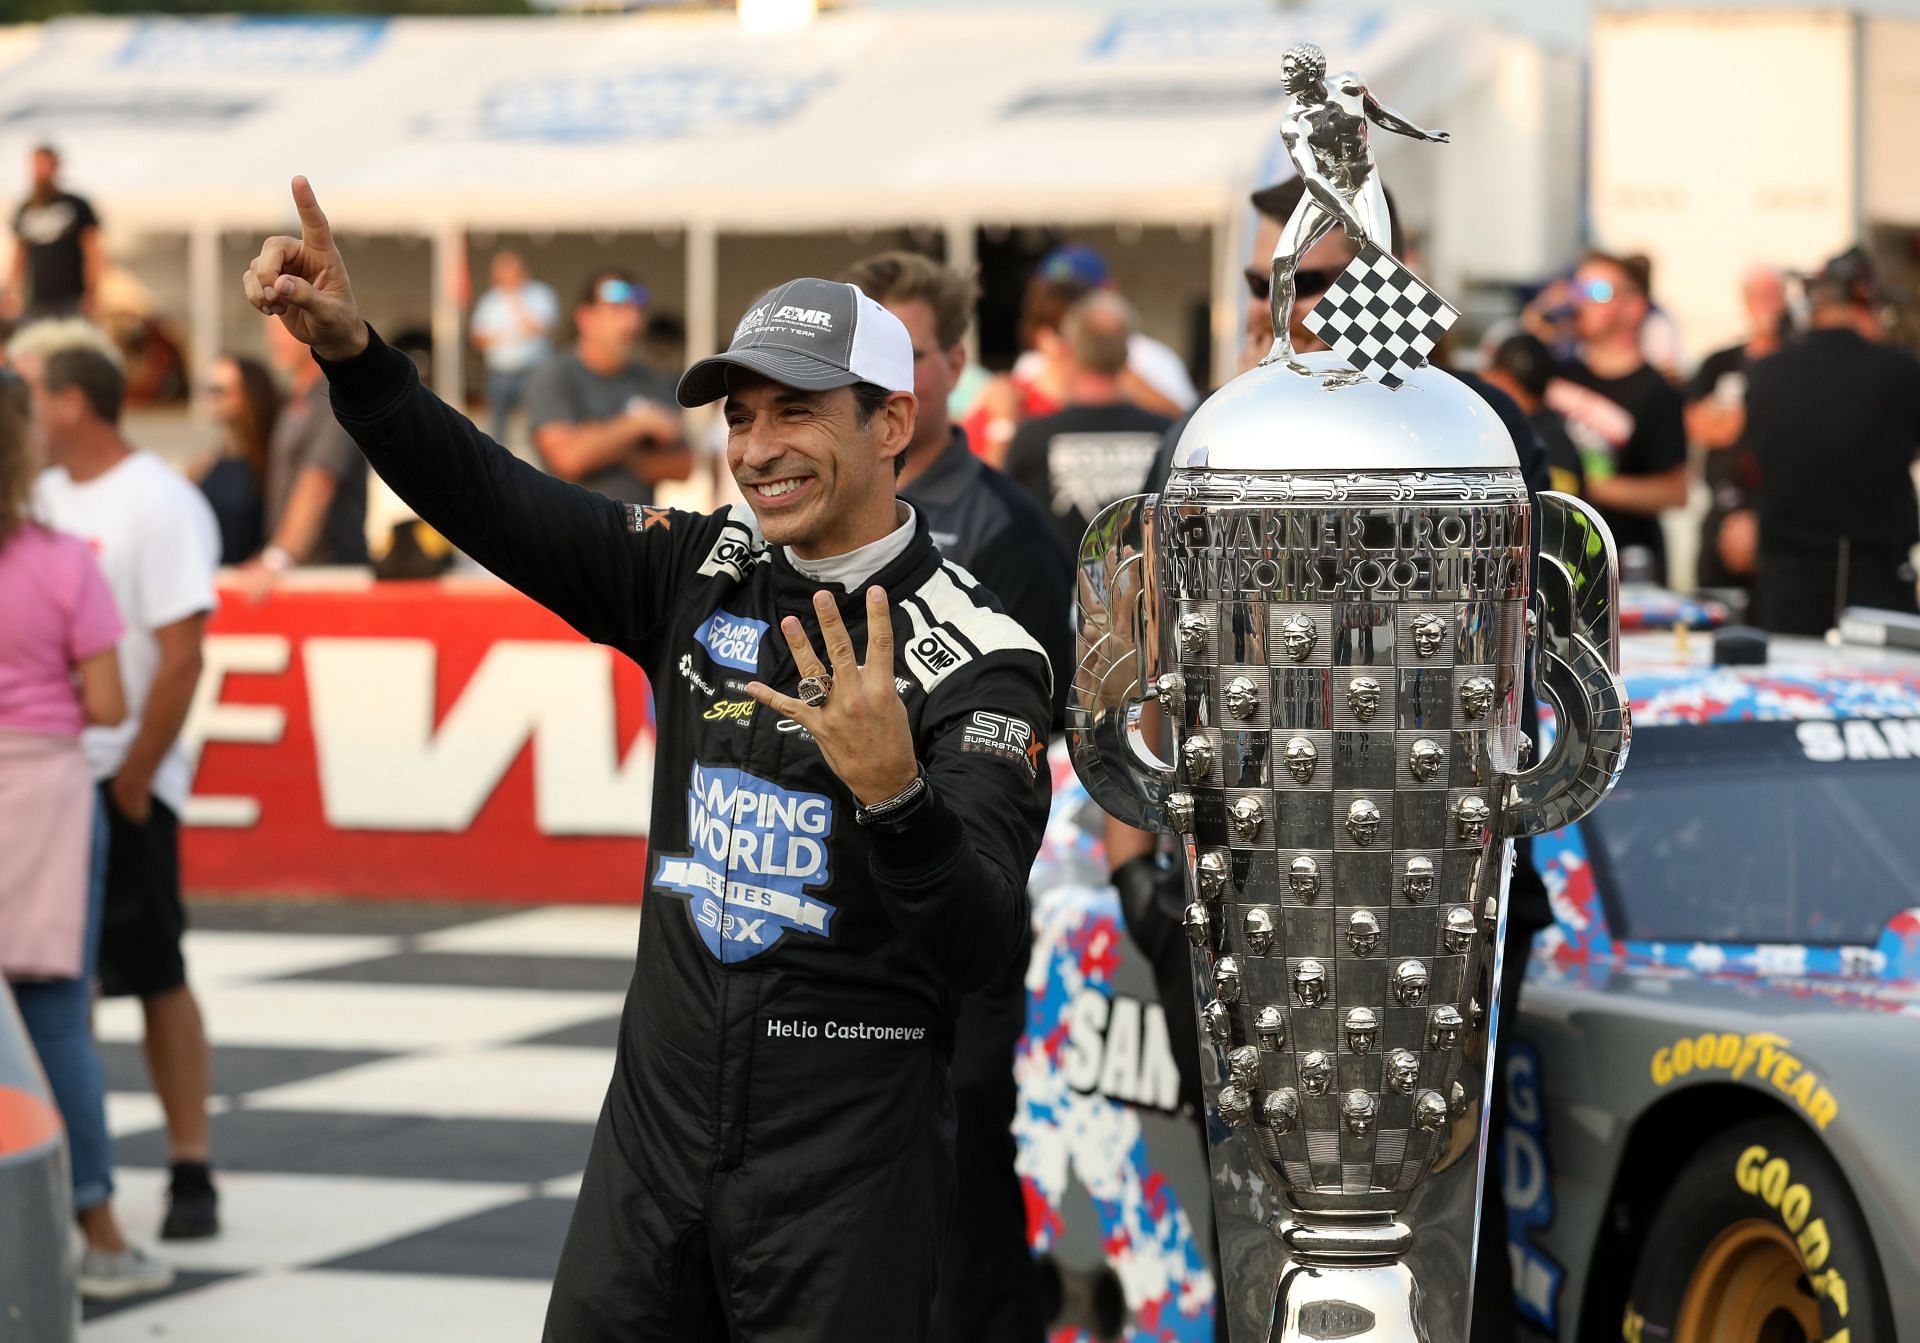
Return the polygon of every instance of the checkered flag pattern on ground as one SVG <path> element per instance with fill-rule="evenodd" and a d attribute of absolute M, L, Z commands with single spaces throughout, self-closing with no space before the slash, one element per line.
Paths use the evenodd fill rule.
<path fill-rule="evenodd" d="M 1374 244 L 1366 244 L 1304 320 L 1304 325 L 1359 372 L 1391 388 L 1396 388 L 1420 365 L 1459 316 L 1459 311 L 1431 290 L 1418 276 Z"/>

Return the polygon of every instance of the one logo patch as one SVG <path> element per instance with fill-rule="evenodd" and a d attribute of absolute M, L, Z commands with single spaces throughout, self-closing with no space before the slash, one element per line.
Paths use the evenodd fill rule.
<path fill-rule="evenodd" d="M 714 687 L 694 670 L 691 654 L 683 654 L 678 661 L 677 668 L 681 676 L 698 692 L 711 696 L 715 693 Z"/>
<path fill-rule="evenodd" d="M 825 310 L 787 305 L 782 305 L 774 315 L 773 320 L 795 322 L 831 331 L 833 325 L 832 314 Z"/>
<path fill-rule="evenodd" d="M 1038 759 L 1045 745 L 1029 724 L 1019 719 L 984 711 L 974 711 L 964 726 L 961 746 L 962 752 L 993 754 L 1024 768 L 1028 778 L 1034 777 L 1038 767 Z"/>
<path fill-rule="evenodd" d="M 716 700 L 702 716 L 704 721 L 718 721 L 745 722 L 750 720 L 757 705 L 756 701 L 749 699 Z"/>
<path fill-rule="evenodd" d="M 743 526 L 729 522 L 723 526 L 721 532 L 698 569 L 699 575 L 711 577 L 724 574 L 739 582 L 743 582 L 747 568 L 767 556 L 765 550 L 754 545 L 751 533 Z"/>
<path fill-rule="evenodd" d="M 938 678 L 957 667 L 964 657 L 939 630 L 930 630 L 917 636 L 909 643 L 907 652 L 910 662 L 925 674 L 921 678 L 924 683 L 931 684 L 929 678 Z"/>
<path fill-rule="evenodd" d="M 748 960 L 775 946 L 788 931 L 827 937 L 835 908 L 802 892 L 829 882 L 828 847 L 833 821 L 832 803 L 825 795 L 787 790 L 740 769 L 708 767 L 695 761 L 688 790 L 688 856 L 661 856 L 656 872 L 656 885 L 690 895 L 689 913 L 710 953 L 722 963 Z"/>
<path fill-rule="evenodd" d="M 767 622 L 734 615 L 724 610 L 717 610 L 695 631 L 695 636 L 717 663 L 740 670 L 751 672 L 756 670 L 761 641 L 768 628 Z"/>

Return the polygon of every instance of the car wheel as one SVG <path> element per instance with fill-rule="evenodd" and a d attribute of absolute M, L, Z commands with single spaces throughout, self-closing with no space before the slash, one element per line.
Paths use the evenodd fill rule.
<path fill-rule="evenodd" d="M 1832 1158 L 1800 1124 L 1782 1117 L 1744 1123 L 1710 1139 L 1672 1184 L 1646 1232 L 1621 1333 L 1626 1343 L 1892 1343 L 1891 1315 L 1864 1218 Z"/>

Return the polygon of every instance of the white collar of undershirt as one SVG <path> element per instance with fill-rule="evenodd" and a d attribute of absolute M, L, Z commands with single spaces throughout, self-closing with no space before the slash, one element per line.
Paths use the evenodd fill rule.
<path fill-rule="evenodd" d="M 785 556 L 795 571 L 816 582 L 835 584 L 850 592 L 876 574 L 905 550 L 913 538 L 915 527 L 915 512 L 907 502 L 896 500 L 897 516 L 902 520 L 893 532 L 844 554 L 813 560 L 802 559 L 789 547 L 784 548 Z"/>

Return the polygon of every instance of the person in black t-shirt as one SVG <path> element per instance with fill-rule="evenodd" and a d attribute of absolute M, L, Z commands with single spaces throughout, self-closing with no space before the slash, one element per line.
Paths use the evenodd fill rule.
<path fill-rule="evenodd" d="M 1754 365 L 1748 376 L 1746 441 L 1759 467 L 1760 573 L 1757 592 L 1760 624 L 1776 633 L 1825 634 L 1839 609 L 1852 604 L 1914 613 L 1918 607 L 1910 551 L 1920 540 L 1920 512 L 1910 471 L 1920 447 L 1920 360 L 1881 342 L 1872 310 L 1872 278 L 1862 255 L 1852 252 L 1835 259 L 1809 286 L 1810 329 L 1802 339 Z"/>
<path fill-rule="evenodd" d="M 1099 290 L 1078 301 L 1067 313 L 1061 330 L 1070 350 L 1065 409 L 1026 421 L 1015 433 L 1006 458 L 1007 473 L 1026 490 L 1053 521 L 1055 534 L 1067 557 L 1075 557 L 1089 522 L 1106 505 L 1135 491 L 1148 472 L 1171 421 L 1127 401 L 1121 385 L 1133 323 L 1129 307 L 1115 294 Z"/>
<path fill-rule="evenodd" d="M 1563 415 L 1583 460 L 1586 498 L 1600 510 L 1625 561 L 1631 548 L 1645 551 L 1651 563 L 1645 576 L 1658 583 L 1666 583 L 1665 545 L 1659 517 L 1664 511 L 1684 505 L 1687 496 L 1686 439 L 1681 396 L 1664 377 L 1646 363 L 1639 332 L 1649 308 L 1648 296 L 1636 270 L 1613 256 L 1590 252 L 1574 273 L 1575 325 L 1581 340 L 1580 357 L 1563 365 L 1547 390 L 1546 404 Z"/>
<path fill-rule="evenodd" d="M 1742 293 L 1750 324 L 1746 340 L 1707 356 L 1683 390 L 1688 438 L 1703 451 L 1703 476 L 1713 498 L 1701 529 L 1697 580 L 1700 587 L 1751 589 L 1757 558 L 1757 523 L 1751 507 L 1759 473 L 1745 439 L 1747 374 L 1752 364 L 1779 350 L 1787 325 L 1786 292 L 1780 271 L 1758 266 L 1746 275 Z"/>
<path fill-rule="evenodd" d="M 96 215 L 88 200 L 66 191 L 58 182 L 60 159 L 53 147 L 41 145 L 32 152 L 32 191 L 16 212 L 13 222 L 16 241 L 5 308 L 8 317 L 23 315 L 27 319 L 90 314 L 103 260 Z"/>

